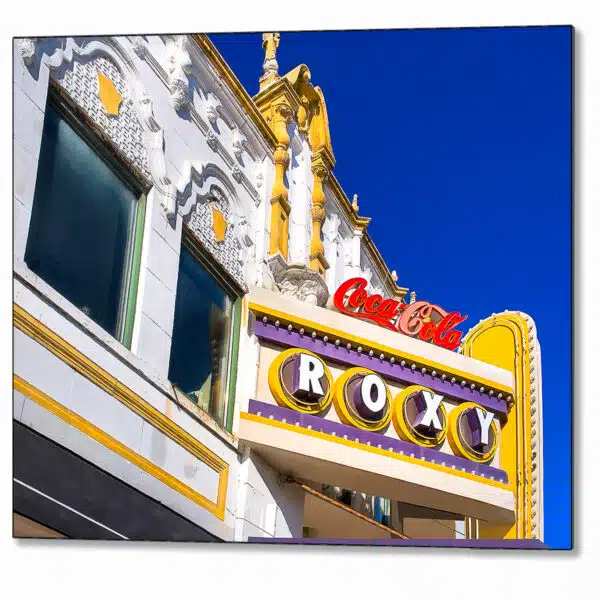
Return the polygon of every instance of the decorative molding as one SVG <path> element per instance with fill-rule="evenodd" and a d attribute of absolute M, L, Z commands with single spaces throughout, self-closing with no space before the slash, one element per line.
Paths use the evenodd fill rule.
<path fill-rule="evenodd" d="M 212 129 L 213 128 L 208 128 L 206 136 L 207 140 L 207 143 L 209 146 L 213 151 L 217 151 L 217 148 L 219 144 L 218 138 L 217 137 Z"/>
<path fill-rule="evenodd" d="M 241 169 L 238 164 L 234 164 L 233 168 L 232 169 L 232 175 L 235 180 L 239 183 L 241 183 L 242 178 L 243 174 Z"/>
<path fill-rule="evenodd" d="M 102 55 L 112 60 L 123 75 L 131 92 L 131 98 L 143 130 L 143 142 L 147 155 L 147 168 L 142 169 L 154 187 L 153 193 L 157 196 L 165 216 L 172 222 L 175 218 L 177 209 L 177 189 L 168 175 L 165 154 L 163 130 L 154 116 L 152 100 L 143 89 L 139 74 L 126 50 L 117 37 L 106 37 L 103 41 L 93 40 L 80 47 L 73 38 L 67 38 L 65 48 L 56 48 L 51 56 L 44 55 L 44 61 L 53 72 L 59 70 L 63 64 L 70 65 L 76 57 L 83 59 L 98 55 Z M 165 85 L 171 89 L 170 82 L 183 81 L 183 76 L 187 77 L 189 55 L 184 36 L 180 36 L 178 42 L 170 42 L 171 53 L 176 63 L 169 75 L 146 49 L 143 54 L 145 60 Z M 211 128 L 203 122 L 192 104 L 188 104 L 191 118 L 207 136 L 208 145 L 219 153 L 228 165 L 233 165 L 235 161 L 228 153 L 214 134 L 210 135 Z M 231 129 L 235 125 L 215 95 L 209 92 L 208 97 L 208 108 L 223 119 Z M 255 206 L 259 206 L 261 201 L 258 190 L 242 171 L 239 181 L 253 198 Z M 140 36 L 136 36 L 130 41 L 132 48 L 144 46 Z M 247 150 L 251 147 L 246 140 L 242 145 L 253 160 L 256 154 Z"/>
<path fill-rule="evenodd" d="M 243 152 L 246 151 L 252 160 L 256 162 L 258 157 L 252 148 L 247 139 L 237 125 L 234 125 L 232 132 L 232 140 L 233 152 L 239 162 L 242 160 Z"/>
<path fill-rule="evenodd" d="M 268 259 L 268 263 L 271 269 L 277 287 L 282 294 L 308 303 L 322 307 L 326 305 L 329 298 L 329 291 L 326 283 L 323 277 L 317 272 L 310 269 L 304 264 L 287 263 L 280 253 L 272 256 Z"/>
<path fill-rule="evenodd" d="M 245 114 L 256 128 L 259 134 L 256 138 L 264 142 L 266 149 L 272 151 L 275 149 L 277 141 L 273 132 L 268 125 L 250 96 L 246 91 L 207 35 L 203 34 L 193 34 L 192 37 L 217 79 L 223 82 L 234 98 L 238 102 Z"/>
<path fill-rule="evenodd" d="M 256 169 L 256 186 L 257 188 L 261 188 L 263 184 L 265 179 L 265 175 L 263 166 L 262 165 Z"/>
<path fill-rule="evenodd" d="M 80 47 L 73 38 L 66 38 L 65 47 L 55 49 L 52 55 L 44 54 L 41 58 L 53 73 L 59 71 L 64 65 L 68 66 L 72 64 L 75 58 L 86 59 L 96 56 L 104 56 L 113 62 L 126 80 L 136 112 L 144 133 L 143 138 L 147 155 L 149 176 L 154 189 L 154 194 L 159 198 L 161 206 L 167 217 L 172 220 L 175 216 L 176 202 L 176 190 L 167 174 L 166 162 L 164 152 L 164 138 L 162 129 L 154 117 L 152 101 L 143 88 L 141 82 L 139 74 L 130 57 L 118 38 L 112 37 L 106 37 L 101 40 L 92 40 Z"/>
<path fill-rule="evenodd" d="M 233 100 L 238 102 L 240 106 L 240 118 L 245 122 L 251 120 L 260 133 L 253 131 L 254 145 L 248 142 L 249 154 L 255 160 L 263 152 L 268 152 L 273 135 L 260 116 L 258 110 L 221 57 L 206 36 L 202 35 L 184 36 L 196 44 L 187 43 L 185 48 L 190 58 L 190 69 L 184 71 L 188 81 L 193 74 L 200 86 L 204 83 L 198 96 L 204 105 L 204 96 L 210 93 L 206 86 L 199 64 L 202 56 L 202 65 L 209 70 L 211 78 L 222 79 L 225 74 L 221 75 L 222 69 L 226 69 L 233 79 L 230 83 L 228 77 L 224 77 L 229 86 L 222 86 L 223 90 L 230 92 Z M 170 90 L 169 75 L 163 66 L 157 60 L 142 36 L 127 36 L 136 55 L 147 63 L 162 83 Z M 208 127 L 190 98 L 188 105 L 191 119 L 205 134 Z M 216 114 L 221 116 L 231 129 L 235 126 L 233 119 L 229 116 L 219 100 L 215 98 L 217 103 L 220 107 Z M 166 45 L 171 42 L 170 36 L 159 36 Z M 222 68 L 215 70 L 217 61 Z M 260 145 L 261 150 L 255 149 L 256 144 Z"/>
<path fill-rule="evenodd" d="M 250 261 L 251 255 L 250 248 L 253 244 L 251 225 L 238 198 L 235 188 L 225 173 L 214 163 L 195 163 L 185 162 L 182 178 L 178 187 L 178 200 L 181 206 L 180 212 L 187 221 L 190 228 L 206 249 L 237 283 L 245 291 L 247 287 L 244 266 Z M 212 214 L 208 205 L 211 200 L 216 201 L 223 216 L 228 225 L 224 240 L 218 243 L 212 234 Z"/>
<path fill-rule="evenodd" d="M 145 59 L 147 54 L 145 42 L 143 36 L 131 36 L 130 39 L 132 46 L 132 48 L 136 55 L 141 59 Z"/>
<path fill-rule="evenodd" d="M 207 119 L 212 125 L 215 125 L 220 115 L 224 114 L 224 109 L 219 99 L 210 91 L 207 95 L 205 103 L 205 111 Z M 224 118 L 223 120 L 230 121 Z"/>
<path fill-rule="evenodd" d="M 180 111 L 188 106 L 190 101 L 189 96 L 189 85 L 188 74 L 191 70 L 192 64 L 187 48 L 187 36 L 181 35 L 167 42 L 166 46 L 168 82 L 171 98 L 171 103 L 176 111 Z"/>
<path fill-rule="evenodd" d="M 98 365 L 93 362 L 79 351 L 15 303 L 13 309 L 13 325 L 45 348 L 87 379 L 113 397 L 158 430 L 219 474 L 219 480 L 216 504 L 188 487 L 190 493 L 186 493 L 186 486 L 174 478 L 162 480 L 168 485 L 200 505 L 220 519 L 224 520 L 229 468 L 227 463 L 195 438 Z M 86 423 L 81 417 L 62 407 L 62 418 L 77 418 L 82 426 Z M 159 467 L 155 467 L 154 476 L 160 479 Z M 107 434 L 99 432 L 108 438 Z"/>

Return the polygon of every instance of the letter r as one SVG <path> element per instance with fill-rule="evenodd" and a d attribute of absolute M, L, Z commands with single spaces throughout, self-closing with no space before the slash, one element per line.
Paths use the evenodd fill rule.
<path fill-rule="evenodd" d="M 301 353 L 300 355 L 299 374 L 300 375 L 298 389 L 308 393 L 312 393 L 319 396 L 324 395 L 324 391 L 320 381 L 325 372 L 323 363 L 317 358 L 307 354 Z"/>

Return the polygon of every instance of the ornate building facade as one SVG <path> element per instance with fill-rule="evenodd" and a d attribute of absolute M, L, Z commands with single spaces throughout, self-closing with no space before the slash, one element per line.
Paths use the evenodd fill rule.
<path fill-rule="evenodd" d="M 384 262 L 368 231 L 369 218 L 360 214 L 357 195 L 351 201 L 337 180 L 325 98 L 305 64 L 281 76 L 276 58 L 280 34 L 263 34 L 265 57 L 257 95 L 250 97 L 206 35 L 17 39 L 14 44 L 14 534 L 79 538 L 237 541 L 374 540 L 405 545 L 431 539 L 438 545 L 533 544 L 543 539 L 540 351 L 533 319 L 517 311 L 494 315 L 472 328 L 460 344 L 451 328 L 455 314 L 416 299 Z"/>

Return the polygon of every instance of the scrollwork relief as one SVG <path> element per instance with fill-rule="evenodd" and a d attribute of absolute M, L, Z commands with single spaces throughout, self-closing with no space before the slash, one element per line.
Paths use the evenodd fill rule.
<path fill-rule="evenodd" d="M 187 36 L 179 36 L 167 43 L 166 51 L 167 53 L 167 65 L 168 81 L 172 105 L 178 111 L 186 108 L 189 104 L 189 85 L 188 74 L 191 70 L 192 64 L 187 47 Z"/>

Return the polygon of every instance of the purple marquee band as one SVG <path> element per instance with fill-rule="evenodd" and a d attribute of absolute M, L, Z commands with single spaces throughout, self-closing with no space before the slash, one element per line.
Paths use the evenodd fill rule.
<path fill-rule="evenodd" d="M 507 412 L 507 402 L 503 399 L 492 397 L 475 389 L 461 386 L 460 383 L 452 383 L 426 373 L 383 360 L 376 356 L 370 356 L 366 353 L 360 353 L 356 350 L 347 348 L 341 345 L 337 346 L 331 341 L 326 342 L 321 338 L 313 338 L 309 335 L 303 334 L 257 320 L 255 324 L 255 335 L 261 339 L 288 347 L 296 347 L 313 352 L 318 355 L 335 361 L 358 367 L 367 368 L 384 377 L 406 383 L 426 386 L 431 389 L 446 396 L 463 401 L 474 402 L 494 412 L 501 420 L 505 420 Z"/>
<path fill-rule="evenodd" d="M 275 405 L 250 399 L 248 413 L 286 423 L 326 434 L 333 435 L 339 438 L 346 436 L 348 440 L 383 449 L 437 464 L 482 477 L 502 483 L 508 483 L 508 478 L 505 471 L 488 465 L 472 462 L 467 459 L 442 452 L 434 449 L 422 447 L 412 443 L 388 437 L 384 435 L 367 431 L 351 426 L 327 420 L 319 416 L 305 414 Z"/>
<path fill-rule="evenodd" d="M 479 548 L 525 550 L 549 550 L 548 546 L 538 540 L 485 540 L 417 539 L 406 539 L 400 538 L 367 540 L 351 538 L 347 539 L 339 538 L 289 538 L 249 537 L 248 541 L 255 544 L 321 544 L 335 546 L 402 546 L 428 548 Z"/>
<path fill-rule="evenodd" d="M 516 539 L 512 540 L 498 539 L 406 539 L 399 538 L 387 539 L 365 539 L 315 538 L 281 538 L 259 537 L 249 537 L 248 542 L 252 543 L 271 544 L 341 545 L 382 546 L 418 547 L 463 548 L 508 549 L 535 549 L 540 550 L 549 548 L 538 539 Z"/>

